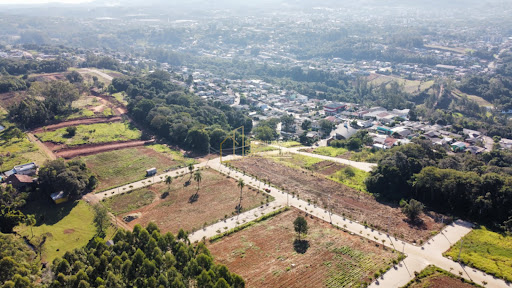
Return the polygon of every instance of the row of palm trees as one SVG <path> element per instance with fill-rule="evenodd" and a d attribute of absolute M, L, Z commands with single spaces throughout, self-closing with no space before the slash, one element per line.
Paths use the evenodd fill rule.
<path fill-rule="evenodd" d="M 193 177 L 194 181 L 198 182 L 197 183 L 197 187 L 196 196 L 200 188 L 200 183 L 202 180 L 202 174 L 200 170 L 196 170 L 192 177 L 192 173 L 194 168 L 192 164 L 191 163 L 188 167 L 191 174 L 191 178 Z M 239 179 L 237 185 L 238 188 L 240 188 L 240 194 L 239 211 L 240 213 L 241 207 L 243 189 L 245 186 L 243 179 Z M 168 176 L 165 177 L 165 182 L 168 186 L 168 190 L 170 190 L 170 185 L 171 185 L 173 181 L 172 177 L 168 175 Z"/>

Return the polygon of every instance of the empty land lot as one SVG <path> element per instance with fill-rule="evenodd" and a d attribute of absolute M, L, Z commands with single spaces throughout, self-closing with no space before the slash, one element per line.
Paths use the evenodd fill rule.
<path fill-rule="evenodd" d="M 62 144 L 69 147 L 86 144 L 92 144 L 138 140 L 141 136 L 141 132 L 130 123 L 128 122 L 115 122 L 113 123 L 101 123 L 86 125 L 80 125 L 76 126 L 77 129 L 74 136 L 69 135 L 65 128 L 61 128 L 54 131 L 43 132 L 36 135 L 41 141 Z"/>
<path fill-rule="evenodd" d="M 460 257 L 462 262 L 469 266 L 474 267 L 486 273 L 494 275 L 507 281 L 512 282 L 512 236 L 507 236 L 481 228 L 473 230 L 463 238 L 462 252 Z M 449 256 L 456 260 L 460 252 L 461 242 L 459 241 L 453 245 L 451 249 L 446 252 L 444 256 Z"/>
<path fill-rule="evenodd" d="M 230 270 L 242 276 L 245 280 L 248 287 L 357 287 L 361 284 L 370 282 L 375 273 L 381 273 L 391 266 L 394 259 L 398 259 L 399 254 L 376 243 L 344 232 L 319 219 L 307 217 L 309 229 L 307 239 L 309 243 L 309 248 L 303 255 L 294 251 L 293 244 L 296 234 L 293 227 L 293 221 L 300 215 L 304 216 L 303 212 L 295 209 L 291 209 L 266 220 L 207 245 L 216 262 L 226 265 Z"/>
<path fill-rule="evenodd" d="M 155 222 L 163 232 L 177 233 L 181 227 L 186 231 L 201 229 L 205 223 L 210 224 L 220 221 L 225 215 L 230 216 L 235 212 L 235 208 L 239 202 L 240 191 L 236 181 L 210 169 L 201 170 L 202 178 L 198 194 L 199 196 L 195 202 L 190 203 L 190 198 L 197 192 L 197 183 L 192 178 L 189 186 L 183 186 L 190 178 L 189 172 L 175 179 L 170 187 L 163 182 L 128 193 L 113 197 L 104 201 L 112 212 L 123 217 L 129 214 L 141 213 L 141 217 L 129 223 L 130 227 L 140 223 L 144 227 L 150 222 Z M 262 201 L 266 201 L 267 195 L 262 192 L 257 193 L 254 189 L 250 189 L 247 185 L 243 190 L 242 206 L 245 211 L 260 206 Z M 139 192 L 140 190 L 153 192 L 152 197 L 146 192 Z M 165 198 L 161 197 L 164 192 L 170 192 Z M 149 202 L 148 198 L 153 198 L 149 205 L 143 205 Z M 130 206 L 137 208 L 128 212 Z M 132 197 L 133 192 L 139 194 Z"/>
<path fill-rule="evenodd" d="M 399 207 L 387 205 L 376 201 L 373 196 L 365 192 L 361 192 L 305 169 L 295 168 L 275 162 L 271 159 L 262 157 L 247 157 L 241 160 L 229 162 L 235 167 L 261 179 L 268 179 L 271 183 L 287 192 L 298 194 L 301 199 L 316 201 L 322 207 L 332 207 L 333 212 L 340 215 L 349 217 L 362 223 L 366 223 L 381 230 L 386 230 L 389 226 L 390 234 L 407 241 L 416 241 L 429 239 L 433 231 L 440 231 L 442 224 L 435 221 L 436 215 L 429 212 L 421 217 L 424 223 L 420 227 L 409 224 Z"/>
<path fill-rule="evenodd" d="M 83 157 L 81 158 L 97 177 L 99 181 L 96 191 L 100 191 L 137 181 L 145 178 L 145 171 L 150 168 L 155 167 L 160 173 L 165 169 L 172 169 L 180 167 L 184 167 L 191 163 L 196 163 L 195 159 L 186 158 L 179 152 L 162 145 L 149 145 L 144 146 L 119 150 L 111 151 Z"/>

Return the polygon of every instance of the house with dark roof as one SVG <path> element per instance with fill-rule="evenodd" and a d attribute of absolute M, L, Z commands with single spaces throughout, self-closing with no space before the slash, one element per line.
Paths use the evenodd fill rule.
<path fill-rule="evenodd" d="M 34 185 L 34 179 L 31 177 L 27 175 L 17 174 L 13 174 L 8 177 L 5 180 L 6 183 L 11 185 L 18 190 L 24 190 Z"/>

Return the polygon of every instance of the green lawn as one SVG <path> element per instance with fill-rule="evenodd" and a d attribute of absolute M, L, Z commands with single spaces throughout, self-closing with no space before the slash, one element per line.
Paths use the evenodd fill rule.
<path fill-rule="evenodd" d="M 314 152 L 316 154 L 333 157 L 336 157 L 344 154 L 348 152 L 348 149 L 344 148 L 338 148 L 332 147 L 328 146 L 330 147 L 320 147 L 315 149 Z"/>
<path fill-rule="evenodd" d="M 472 231 L 463 238 L 461 261 L 468 265 L 508 281 L 512 281 L 512 236 L 506 236 L 487 230 L 483 227 Z M 461 245 L 460 241 L 455 244 L 443 255 L 450 256 L 455 260 L 457 260 Z"/>
<path fill-rule="evenodd" d="M 93 213 L 91 207 L 83 201 L 66 203 L 58 205 L 45 201 L 43 205 L 37 202 L 29 202 L 23 210 L 24 214 L 35 214 L 38 223 L 33 227 L 33 231 L 35 238 L 46 233 L 48 237 L 44 247 L 43 260 L 50 262 L 57 257 L 63 256 L 65 252 L 84 246 L 93 238 L 96 233 L 95 227 L 92 223 L 93 217 Z M 32 236 L 30 227 L 22 225 L 17 228 L 18 233 L 31 239 Z"/>
<path fill-rule="evenodd" d="M 129 148 L 101 153 L 93 155 L 87 156 L 81 158 L 97 177 L 99 181 L 96 191 L 102 191 L 122 185 L 140 180 L 145 178 L 145 171 L 150 168 L 154 167 L 158 169 L 159 174 L 165 169 L 172 169 L 180 167 L 185 167 L 190 163 L 196 163 L 195 159 L 186 158 L 178 151 L 172 150 L 166 146 L 157 144 L 140 147 Z"/>
<path fill-rule="evenodd" d="M 369 176 L 370 173 L 348 166 L 329 176 L 328 178 L 360 191 L 367 192 L 365 182 L 364 184 L 365 179 Z"/>
<path fill-rule="evenodd" d="M 54 131 L 50 131 L 37 134 L 38 138 L 43 142 L 50 141 L 56 143 L 61 143 L 69 145 L 67 146 L 72 146 L 95 143 L 106 143 L 110 142 L 134 140 L 140 139 L 141 135 L 141 132 L 131 124 L 127 122 L 117 122 L 113 123 L 102 123 L 87 125 L 82 125 L 76 126 L 77 128 L 76 134 L 73 137 L 69 137 L 65 127 Z"/>
<path fill-rule="evenodd" d="M 275 142 L 271 143 L 273 144 L 287 148 L 296 147 L 302 146 L 302 144 L 296 141 L 287 141 L 285 142 Z"/>
<path fill-rule="evenodd" d="M 0 172 L 6 171 L 12 169 L 14 166 L 31 162 L 34 162 L 39 165 L 43 165 L 48 158 L 46 154 L 38 148 L 38 146 L 29 141 L 26 135 L 19 139 L 12 136 L 9 129 L 9 128 L 14 126 L 10 122 L 0 120 L 0 125 L 1 125 L 7 128 L 0 132 L 0 157 L 1 159 Z"/>
<path fill-rule="evenodd" d="M 298 154 L 281 154 L 283 155 L 271 156 L 270 158 L 275 161 L 283 164 L 288 166 L 292 168 L 300 168 L 309 169 L 314 165 L 325 160 L 320 159 L 312 157 L 302 155 Z"/>
<path fill-rule="evenodd" d="M 125 105 L 128 105 L 127 99 L 126 101 L 123 93 L 115 93 L 111 95 L 119 102 Z"/>

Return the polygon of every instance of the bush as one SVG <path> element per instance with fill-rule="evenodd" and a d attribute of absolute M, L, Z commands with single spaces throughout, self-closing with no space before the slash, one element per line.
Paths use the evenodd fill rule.
<path fill-rule="evenodd" d="M 66 128 L 67 136 L 72 137 L 74 137 L 76 133 L 77 129 L 78 128 L 74 126 L 70 126 Z"/>
<path fill-rule="evenodd" d="M 417 221 L 421 213 L 423 212 L 424 206 L 422 203 L 414 199 L 411 199 L 406 205 L 402 207 L 402 212 L 413 222 Z"/>

